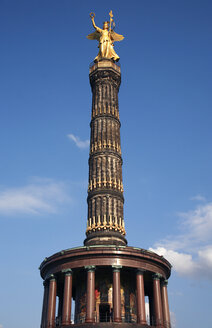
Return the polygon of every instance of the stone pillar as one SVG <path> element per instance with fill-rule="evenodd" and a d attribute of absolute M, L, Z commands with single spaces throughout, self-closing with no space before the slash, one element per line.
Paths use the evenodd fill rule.
<path fill-rule="evenodd" d="M 61 271 L 65 273 L 64 284 L 63 300 L 62 319 L 62 324 L 63 326 L 72 324 L 71 323 L 71 311 L 72 293 L 72 270 L 70 269 L 66 269 L 66 270 Z"/>
<path fill-rule="evenodd" d="M 48 294 L 49 288 L 48 281 L 45 280 L 43 283 L 44 287 L 43 302 L 42 312 L 41 323 L 41 328 L 46 328 L 47 314 L 47 308 L 48 298 Z"/>
<path fill-rule="evenodd" d="M 54 275 L 51 275 L 49 281 L 49 286 L 48 303 L 47 321 L 47 327 L 50 328 L 54 328 L 55 326 L 55 317 L 56 305 L 56 301 L 57 283 Z"/>
<path fill-rule="evenodd" d="M 169 310 L 168 295 L 167 290 L 168 280 L 165 280 L 163 281 L 162 282 L 161 292 L 162 300 L 163 318 L 164 322 L 164 326 L 165 328 L 169 328 L 171 327 L 170 314 Z"/>
<path fill-rule="evenodd" d="M 140 270 L 138 270 L 136 276 L 137 297 L 137 323 L 140 324 L 145 324 L 147 323 L 146 320 L 145 301 L 144 284 L 144 279 L 143 277 L 144 271 Z"/>
<path fill-rule="evenodd" d="M 162 306 L 161 297 L 160 278 L 162 277 L 161 274 L 155 273 L 157 274 L 153 275 L 153 291 L 154 309 L 154 319 L 155 323 L 154 323 L 156 327 L 162 327 L 163 325 L 163 317 Z"/>
<path fill-rule="evenodd" d="M 112 266 L 113 270 L 113 321 L 116 322 L 120 322 L 122 321 L 121 316 L 121 297 L 120 278 L 120 272 L 121 266 Z"/>
<path fill-rule="evenodd" d="M 86 323 L 93 323 L 95 320 L 94 316 L 95 306 L 95 266 L 86 266 L 85 269 L 87 269 L 87 295 L 86 306 L 87 304 L 86 311 Z"/>
<path fill-rule="evenodd" d="M 92 92 L 92 114 L 90 126 L 90 145 L 89 168 L 88 199 L 88 213 L 86 235 L 87 237 L 84 242 L 85 246 L 100 244 L 104 238 L 104 244 L 111 245 L 127 245 L 127 241 L 124 236 L 126 234 L 124 225 L 123 208 L 124 203 L 122 173 L 122 163 L 120 137 L 120 124 L 119 117 L 118 94 L 121 81 L 121 75 L 120 68 L 111 60 L 102 60 L 92 65 L 89 75 Z"/>

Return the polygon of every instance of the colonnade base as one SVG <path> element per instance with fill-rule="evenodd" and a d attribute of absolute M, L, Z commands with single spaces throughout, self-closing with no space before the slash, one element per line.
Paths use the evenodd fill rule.
<path fill-rule="evenodd" d="M 43 307 L 41 323 L 41 328 L 119 328 L 137 328 L 141 327 L 146 328 L 171 328 L 168 302 L 167 285 L 167 278 L 169 278 L 171 266 L 164 258 L 152 252 L 142 249 L 127 246 L 121 247 L 104 245 L 106 246 L 100 246 L 81 247 L 62 251 L 53 255 L 45 260 L 41 265 L 41 275 L 44 280 L 44 290 Z M 147 320 L 145 307 L 146 301 L 146 296 L 149 303 L 149 309 L 150 325 L 145 322 Z M 71 313 L 71 303 L 72 297 L 75 302 L 75 312 L 73 316 Z M 74 317 L 75 323 L 71 324 L 70 323 Z"/>
<path fill-rule="evenodd" d="M 118 323 L 112 322 L 114 323 L 109 322 L 111 323 L 87 323 L 77 324 L 73 324 L 66 326 L 60 326 L 60 328 L 129 328 L 157 328 L 154 326 L 152 326 L 145 324 L 146 325 L 134 323 Z M 163 327 L 156 327 L 159 328 L 165 328 Z"/>

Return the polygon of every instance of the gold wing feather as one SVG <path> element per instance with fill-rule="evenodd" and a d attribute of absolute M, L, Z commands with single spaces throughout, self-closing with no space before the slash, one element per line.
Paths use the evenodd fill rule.
<path fill-rule="evenodd" d="M 123 37 L 125 36 L 118 34 L 112 30 L 110 34 L 112 42 L 113 41 L 121 41 L 125 38 Z"/>
<path fill-rule="evenodd" d="M 91 40 L 95 40 L 99 41 L 100 39 L 101 34 L 98 32 L 96 31 L 92 33 L 87 36 L 88 39 Z"/>

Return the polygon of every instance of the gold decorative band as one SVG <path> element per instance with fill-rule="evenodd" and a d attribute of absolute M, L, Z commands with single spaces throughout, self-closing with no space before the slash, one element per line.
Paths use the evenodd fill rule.
<path fill-rule="evenodd" d="M 115 142 L 111 142 L 111 140 L 104 140 L 103 143 L 100 139 L 100 141 L 92 143 L 90 147 L 90 154 L 91 154 L 95 151 L 101 150 L 100 151 L 107 149 L 113 150 L 118 152 L 121 156 L 121 148 L 119 143 L 114 141 Z"/>
<path fill-rule="evenodd" d="M 90 180 L 88 188 L 88 192 L 98 188 L 108 188 L 115 189 L 121 192 L 123 192 L 124 191 L 123 186 L 123 184 L 121 180 L 119 178 L 118 181 L 115 177 L 115 179 L 110 178 L 109 180 L 105 177 L 102 181 L 101 178 Z"/>
<path fill-rule="evenodd" d="M 93 118 L 99 115 L 108 114 L 113 116 L 119 120 L 119 112 L 117 108 L 112 107 L 108 106 L 106 109 L 106 106 L 102 105 L 102 107 L 93 107 L 92 112 L 92 118 Z"/>
<path fill-rule="evenodd" d="M 90 217 L 87 221 L 87 225 L 86 234 L 88 234 L 95 231 L 99 231 L 108 229 L 110 230 L 119 231 L 122 235 L 126 235 L 124 221 L 120 216 L 120 218 L 109 216 L 109 222 L 107 222 L 106 215 L 104 215 L 102 221 L 100 216 L 91 218 Z"/>

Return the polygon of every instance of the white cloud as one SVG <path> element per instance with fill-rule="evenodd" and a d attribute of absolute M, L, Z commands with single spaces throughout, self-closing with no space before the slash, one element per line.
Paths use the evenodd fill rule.
<path fill-rule="evenodd" d="M 172 265 L 174 270 L 178 272 L 181 275 L 185 275 L 189 276 L 194 273 L 197 269 L 198 265 L 193 261 L 192 256 L 191 254 L 181 253 L 176 251 L 165 249 L 167 248 L 161 247 L 159 247 L 155 249 L 154 248 L 150 248 L 150 250 L 156 253 L 165 257 Z"/>
<path fill-rule="evenodd" d="M 186 229 L 188 229 L 188 230 L 187 234 L 190 239 L 193 238 L 205 242 L 205 241 L 210 239 L 211 241 L 212 231 L 212 203 L 207 203 L 207 204 L 199 206 L 194 210 L 190 211 L 186 213 L 180 213 L 181 217 L 183 217 L 185 220 L 184 224 Z"/>
<path fill-rule="evenodd" d="M 4 190 L 0 190 L 0 214 L 7 215 L 34 214 L 56 213 L 57 211 L 58 205 L 71 200 L 69 198 L 67 195 L 66 190 L 64 183 L 58 182 L 48 179 L 40 179 L 36 178 L 30 183 L 24 186 L 17 188 L 8 188 Z"/>
<path fill-rule="evenodd" d="M 198 255 L 200 259 L 200 261 L 204 266 L 205 264 L 205 267 L 211 270 L 212 270 L 212 245 L 211 245 L 207 247 L 206 247 L 203 249 L 198 251 Z"/>
<path fill-rule="evenodd" d="M 191 197 L 190 200 L 197 201 L 205 202 L 206 200 L 207 199 L 203 196 L 199 194 L 198 195 Z"/>
<path fill-rule="evenodd" d="M 169 236 L 155 245 L 157 246 L 163 246 L 168 249 L 177 250 L 183 250 L 187 249 L 189 252 L 194 250 L 197 252 L 199 249 L 199 247 L 208 246 L 208 244 L 212 243 L 212 203 L 208 203 L 196 207 L 196 209 L 186 212 L 177 213 L 181 219 L 179 223 L 179 229 L 180 233 L 178 233 L 174 236 Z"/>
<path fill-rule="evenodd" d="M 72 140 L 73 142 L 74 140 L 74 142 L 78 148 L 83 149 L 88 148 L 89 146 L 89 140 L 82 141 L 79 137 L 72 134 L 68 134 L 68 136 L 67 134 L 68 138 Z"/>
<path fill-rule="evenodd" d="M 170 315 L 171 325 L 172 328 L 176 328 L 177 326 L 176 316 L 174 312 L 170 311 Z"/>
<path fill-rule="evenodd" d="M 178 274 L 191 277 L 206 277 L 212 280 L 212 203 L 206 203 L 206 204 L 198 206 L 193 210 L 178 214 L 181 218 L 180 225 L 180 229 L 181 233 L 169 237 L 155 244 L 155 246 L 149 249 L 163 256 L 173 265 L 173 268 Z"/>

